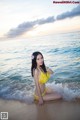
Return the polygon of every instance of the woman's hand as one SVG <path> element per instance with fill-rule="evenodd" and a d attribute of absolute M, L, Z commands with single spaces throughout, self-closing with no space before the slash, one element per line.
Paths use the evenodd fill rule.
<path fill-rule="evenodd" d="M 39 99 L 39 105 L 42 105 L 43 104 L 43 100 L 41 99 Z"/>

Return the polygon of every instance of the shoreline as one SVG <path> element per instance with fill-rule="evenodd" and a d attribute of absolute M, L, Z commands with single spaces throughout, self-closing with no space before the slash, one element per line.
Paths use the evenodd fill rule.
<path fill-rule="evenodd" d="M 44 104 L 40 106 L 41 105 L 36 104 L 36 102 L 32 103 L 33 104 L 28 104 L 22 101 L 23 102 L 16 100 L 12 100 L 0 99 L 0 112 L 8 112 L 8 120 L 80 120 L 80 99 L 76 99 L 75 101 L 69 101 L 57 100 L 45 102 Z"/>

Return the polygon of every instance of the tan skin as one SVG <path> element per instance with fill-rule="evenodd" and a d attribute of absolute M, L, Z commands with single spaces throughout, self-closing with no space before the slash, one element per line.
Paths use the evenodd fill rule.
<path fill-rule="evenodd" d="M 40 66 L 41 65 L 42 65 L 44 60 L 41 55 L 40 53 L 37 57 L 36 61 L 37 63 L 37 69 L 36 67 L 35 71 L 33 71 L 34 78 L 36 87 L 35 92 L 35 94 L 39 96 L 39 105 L 42 105 L 44 101 L 54 100 L 57 99 L 61 99 L 62 98 L 61 95 L 60 95 L 54 91 L 50 88 L 47 88 L 46 94 L 42 97 L 41 94 L 44 92 L 45 88 L 45 84 L 41 84 L 39 83 L 39 79 L 40 71 L 42 70 L 43 71 Z M 47 71 L 51 74 L 53 74 L 53 72 L 50 68 L 46 67 Z"/>

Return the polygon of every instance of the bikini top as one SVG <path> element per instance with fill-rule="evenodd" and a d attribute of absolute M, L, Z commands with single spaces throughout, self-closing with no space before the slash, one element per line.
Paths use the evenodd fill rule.
<path fill-rule="evenodd" d="M 39 79 L 39 83 L 43 84 L 47 82 L 50 77 L 50 73 L 49 72 L 45 73 L 41 71 L 40 74 Z"/>

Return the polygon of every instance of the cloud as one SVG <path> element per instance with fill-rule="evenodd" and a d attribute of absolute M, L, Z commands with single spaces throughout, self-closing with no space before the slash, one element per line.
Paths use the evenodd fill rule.
<path fill-rule="evenodd" d="M 42 24 L 54 22 L 55 20 L 53 16 L 51 16 L 46 19 L 41 19 L 37 21 L 39 25 Z"/>
<path fill-rule="evenodd" d="M 10 29 L 8 33 L 5 35 L 9 38 L 12 38 L 17 37 L 25 33 L 26 32 L 27 32 L 33 29 L 35 25 L 38 25 L 36 24 L 40 25 L 48 23 L 56 22 L 54 21 L 59 20 L 65 19 L 69 17 L 70 18 L 77 16 L 79 16 L 80 14 L 80 5 L 79 5 L 73 9 L 72 10 L 72 11 L 65 12 L 57 16 L 55 20 L 53 16 L 51 16 L 45 19 L 44 18 L 42 19 L 34 20 L 36 21 L 25 22 L 19 25 L 15 28 L 14 29 Z"/>
<path fill-rule="evenodd" d="M 9 37 L 14 38 L 12 37 L 16 37 L 23 34 L 24 33 L 32 29 L 33 29 L 34 26 L 38 24 L 39 25 L 53 22 L 55 21 L 53 16 L 52 16 L 50 17 L 49 17 L 45 19 L 41 19 L 34 21 L 29 22 L 25 22 L 21 24 L 17 27 L 13 29 L 12 29 L 8 32 L 6 36 Z"/>
<path fill-rule="evenodd" d="M 29 31 L 32 27 L 33 29 L 33 27 L 35 24 L 34 20 L 33 22 L 25 22 L 21 24 L 16 28 L 12 29 L 7 33 L 7 37 L 14 37 L 24 34 L 22 33 Z"/>
<path fill-rule="evenodd" d="M 68 11 L 61 14 L 57 16 L 56 20 L 60 20 L 65 19 L 69 17 L 70 18 L 77 16 L 80 16 L 80 5 L 79 5 L 75 8 L 71 10 L 73 11 Z"/>

